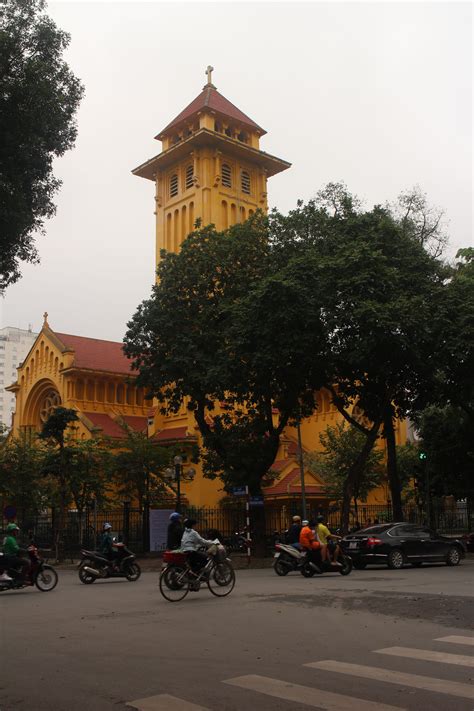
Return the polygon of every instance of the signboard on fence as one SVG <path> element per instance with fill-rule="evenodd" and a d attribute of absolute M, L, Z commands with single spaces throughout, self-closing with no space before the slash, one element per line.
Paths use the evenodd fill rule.
<path fill-rule="evenodd" d="M 232 490 L 232 495 L 241 497 L 245 496 L 247 492 L 247 487 L 245 486 L 241 486 L 243 487 L 233 487 Z"/>
<path fill-rule="evenodd" d="M 166 550 L 167 534 L 167 530 L 169 523 L 169 516 L 173 513 L 174 509 L 150 509 L 149 514 L 150 549 L 150 551 L 162 551 Z"/>
<path fill-rule="evenodd" d="M 261 506 L 265 505 L 264 504 L 263 496 L 251 496 L 250 499 L 249 503 L 251 507 Z"/>

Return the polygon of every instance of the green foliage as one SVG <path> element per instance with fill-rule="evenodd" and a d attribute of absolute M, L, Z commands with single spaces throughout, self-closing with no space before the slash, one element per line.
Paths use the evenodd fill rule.
<path fill-rule="evenodd" d="M 184 399 L 194 413 L 204 441 L 204 465 L 207 476 L 222 476 L 225 485 L 246 483 L 255 491 L 274 460 L 282 430 L 292 418 L 310 413 L 314 406 L 314 391 L 322 385 L 326 342 L 322 332 L 320 292 L 314 279 L 311 255 L 295 254 L 291 260 L 273 238 L 266 219 L 260 214 L 243 223 L 218 233 L 212 225 L 195 231 L 183 244 L 179 254 L 164 254 L 158 270 L 158 281 L 149 300 L 142 303 L 128 327 L 124 348 L 140 372 L 138 381 L 160 400 L 163 412 L 176 412 Z M 215 403 L 225 402 L 225 411 L 216 414 Z"/>
<path fill-rule="evenodd" d="M 449 404 L 441 408 L 434 405 L 425 409 L 419 416 L 418 423 L 421 445 L 428 456 L 419 470 L 417 478 L 424 481 L 427 474 L 430 479 L 430 487 L 437 496 L 451 495 L 457 498 L 465 498 L 474 499 L 474 421 L 463 408 Z"/>
<path fill-rule="evenodd" d="M 412 486 L 413 480 L 419 478 L 420 466 L 420 450 L 419 445 L 412 442 L 408 442 L 405 444 L 396 446 L 397 464 L 401 488 L 404 500 L 407 500 L 414 497 L 414 490 Z"/>
<path fill-rule="evenodd" d="M 55 206 L 52 199 L 62 182 L 54 177 L 52 170 L 54 158 L 62 155 L 73 146 L 76 136 L 75 114 L 83 93 L 81 83 L 73 74 L 62 57 L 69 43 L 69 35 L 56 27 L 52 20 L 43 13 L 45 6 L 44 0 L 8 0 L 0 5 L 0 118 L 0 170 L 2 177 L 0 184 L 0 292 L 20 278 L 20 265 L 21 261 L 38 262 L 34 241 L 35 234 L 43 230 L 44 220 L 55 214 Z"/>
<path fill-rule="evenodd" d="M 54 446 L 58 446 L 60 449 L 64 448 L 66 435 L 66 432 L 72 422 L 76 422 L 79 419 L 75 410 L 62 407 L 56 407 L 48 419 L 43 425 L 42 429 L 38 436 L 42 439 L 48 442 Z"/>
<path fill-rule="evenodd" d="M 306 455 L 305 462 L 309 470 L 320 477 L 324 483 L 324 489 L 327 495 L 336 500 L 342 500 L 345 482 L 349 471 L 357 457 L 365 441 L 365 435 L 354 428 L 338 422 L 334 427 L 328 427 L 320 436 L 320 441 L 324 449 Z M 366 500 L 370 491 L 380 485 L 384 478 L 383 465 L 382 467 L 383 453 L 378 449 L 373 449 L 368 456 L 363 469 L 354 489 L 352 497 L 356 500 Z"/>
<path fill-rule="evenodd" d="M 0 496 L 8 503 L 16 506 L 21 521 L 35 517 L 44 507 L 48 505 L 50 492 L 44 482 L 42 471 L 42 465 L 45 449 L 37 444 L 36 440 L 32 440 L 29 434 L 23 432 L 17 437 L 11 437 L 0 445 Z"/>
<path fill-rule="evenodd" d="M 122 426 L 125 436 L 119 443 L 115 440 L 108 442 L 111 452 L 108 464 L 109 477 L 120 487 L 118 493 L 121 498 L 133 497 L 138 499 L 140 509 L 144 504 L 148 493 L 149 499 L 148 503 L 158 503 L 165 498 L 169 498 L 170 491 L 163 478 L 163 472 L 170 462 L 170 454 L 168 450 L 158 446 L 143 433 L 135 431 L 122 422 Z"/>

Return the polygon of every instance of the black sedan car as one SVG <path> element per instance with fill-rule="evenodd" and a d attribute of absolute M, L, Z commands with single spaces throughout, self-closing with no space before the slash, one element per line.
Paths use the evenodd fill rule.
<path fill-rule="evenodd" d="M 450 538 L 443 536 L 428 528 L 408 523 L 387 523 L 373 526 L 345 536 L 342 540 L 342 546 L 345 553 L 352 557 L 355 569 L 363 569 L 369 564 L 387 564 L 389 568 L 396 569 L 402 568 L 405 563 L 410 563 L 414 566 L 418 567 L 425 563 L 443 562 L 451 566 L 458 565 L 460 561 L 465 555 L 465 547 L 461 539 Z"/>

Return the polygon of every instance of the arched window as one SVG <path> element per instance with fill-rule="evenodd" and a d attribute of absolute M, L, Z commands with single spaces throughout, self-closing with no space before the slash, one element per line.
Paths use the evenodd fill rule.
<path fill-rule="evenodd" d="M 231 188 L 232 186 L 232 173 L 231 168 L 228 164 L 224 163 L 222 166 L 222 185 L 225 187 Z"/>
<path fill-rule="evenodd" d="M 189 164 L 186 169 L 185 180 L 185 189 L 189 189 L 193 187 L 194 180 L 194 168 L 193 164 Z"/>
<path fill-rule="evenodd" d="M 120 404 L 123 404 L 124 400 L 124 387 L 121 383 L 117 386 L 116 395 L 116 402 Z"/>
<path fill-rule="evenodd" d="M 247 194 L 250 194 L 250 176 L 248 172 L 246 171 L 242 171 L 241 174 L 241 191 Z"/>
<path fill-rule="evenodd" d="M 175 173 L 171 176 L 170 181 L 170 197 L 174 197 L 178 195 L 178 175 Z"/>
<path fill-rule="evenodd" d="M 113 383 L 109 383 L 107 387 L 107 401 L 111 403 L 115 403 L 115 386 Z"/>

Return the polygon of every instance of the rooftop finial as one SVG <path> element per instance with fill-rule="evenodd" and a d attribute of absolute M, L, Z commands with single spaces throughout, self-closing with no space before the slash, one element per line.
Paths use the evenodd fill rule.
<path fill-rule="evenodd" d="M 205 88 L 212 87 L 210 88 L 215 88 L 215 87 L 212 82 L 212 71 L 213 73 L 214 69 L 215 68 L 210 65 L 208 65 L 206 70 L 205 73 L 207 76 L 207 84 L 203 87 Z"/>
<path fill-rule="evenodd" d="M 49 326 L 48 321 L 48 312 L 45 311 L 43 315 L 44 320 L 43 325 L 43 327 L 48 326 Z"/>

